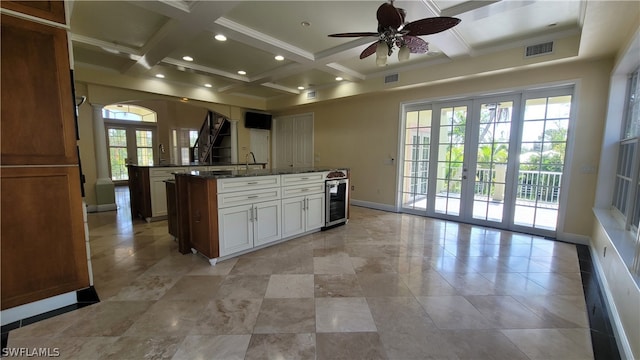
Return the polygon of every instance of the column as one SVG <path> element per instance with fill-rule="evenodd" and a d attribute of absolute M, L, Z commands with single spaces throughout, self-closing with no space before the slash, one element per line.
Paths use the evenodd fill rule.
<path fill-rule="evenodd" d="M 92 104 L 93 112 L 93 129 L 97 178 L 95 187 L 96 193 L 97 211 L 108 211 L 117 209 L 115 202 L 115 190 L 114 185 L 109 176 L 107 148 L 105 127 L 102 115 L 102 110 L 103 106 L 99 104 Z"/>
<path fill-rule="evenodd" d="M 238 138 L 237 129 L 238 121 L 236 120 L 229 120 L 230 122 L 231 127 L 230 131 L 231 143 L 231 163 L 235 164 L 238 163 Z"/>

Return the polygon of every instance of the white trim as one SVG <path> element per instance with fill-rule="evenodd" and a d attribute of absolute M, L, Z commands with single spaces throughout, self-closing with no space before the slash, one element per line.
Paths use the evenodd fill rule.
<path fill-rule="evenodd" d="M 77 295 L 76 290 L 72 292 L 66 293 L 30 303 L 3 310 L 0 313 L 0 321 L 2 326 L 27 318 L 38 315 L 70 305 L 77 303 Z"/>
<path fill-rule="evenodd" d="M 633 353 L 628 339 L 624 330 L 624 327 L 621 321 L 618 310 L 615 304 L 614 297 L 610 291 L 610 287 L 607 280 L 602 264 L 600 263 L 597 251 L 593 246 L 589 246 L 590 251 L 593 263 L 597 273 L 597 278 L 606 303 L 608 315 L 612 321 L 614 336 L 618 345 L 618 348 L 621 353 L 621 358 L 632 360 L 633 358 Z M 611 247 L 615 250 L 615 245 Z"/>
<path fill-rule="evenodd" d="M 556 239 L 565 242 L 576 244 L 585 245 L 589 245 L 592 239 L 588 236 L 578 234 L 562 232 L 558 231 L 556 234 Z"/>
<path fill-rule="evenodd" d="M 385 204 L 366 201 L 360 200 L 351 199 L 350 201 L 350 205 L 364 207 L 379 210 L 391 212 L 398 212 L 396 206 L 392 205 Z"/>
<path fill-rule="evenodd" d="M 88 213 L 104 212 L 117 210 L 117 205 L 114 203 L 110 204 L 92 205 L 87 205 L 86 209 Z"/>

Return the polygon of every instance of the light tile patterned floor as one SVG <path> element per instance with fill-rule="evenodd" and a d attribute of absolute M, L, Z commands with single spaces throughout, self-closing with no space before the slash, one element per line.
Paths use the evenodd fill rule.
<path fill-rule="evenodd" d="M 59 347 L 61 358 L 80 359 L 491 359 L 593 359 L 591 341 L 575 246 L 520 234 L 419 217 L 353 207 L 348 225 L 320 232 L 222 262 L 212 268 L 201 255 L 180 255 L 164 221 L 150 224 L 131 220 L 127 207 L 116 212 L 89 215 L 95 285 L 102 302 L 12 331 L 8 347 Z"/>

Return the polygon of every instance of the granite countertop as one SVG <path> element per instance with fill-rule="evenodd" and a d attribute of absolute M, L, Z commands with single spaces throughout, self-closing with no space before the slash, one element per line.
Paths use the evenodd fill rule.
<path fill-rule="evenodd" d="M 128 166 L 133 166 L 141 168 L 159 168 L 182 167 L 205 166 L 238 166 L 242 165 L 243 166 L 247 164 L 243 163 L 234 163 L 228 162 L 230 163 L 222 163 L 208 164 L 200 163 L 178 164 L 162 164 L 146 166 L 142 165 L 129 164 Z M 249 165 L 266 165 L 266 163 L 256 162 L 258 163 L 249 163 Z"/>
<path fill-rule="evenodd" d="M 296 174 L 331 171 L 338 170 L 349 170 L 345 167 L 312 167 L 310 168 L 291 168 L 269 169 L 251 169 L 220 171 L 192 171 L 182 174 L 175 174 L 177 175 L 181 175 L 215 179 L 220 178 L 246 177 L 255 176 L 283 175 L 288 174 Z"/>

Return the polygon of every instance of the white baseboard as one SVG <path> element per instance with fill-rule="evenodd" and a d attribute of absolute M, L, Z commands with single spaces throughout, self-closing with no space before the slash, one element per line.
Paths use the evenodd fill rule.
<path fill-rule="evenodd" d="M 71 292 L 55 296 L 49 298 L 26 304 L 0 311 L 0 321 L 2 326 L 27 318 L 38 315 L 70 305 L 77 303 L 77 295 L 76 291 Z"/>
<path fill-rule="evenodd" d="M 350 202 L 351 205 L 364 207 L 374 209 L 391 212 L 398 212 L 398 209 L 393 205 L 384 204 L 378 203 L 359 200 L 351 199 Z"/>
<path fill-rule="evenodd" d="M 114 202 L 113 204 L 89 205 L 87 205 L 86 209 L 88 213 L 102 212 L 111 211 L 117 210 L 117 206 Z"/>
<path fill-rule="evenodd" d="M 556 237 L 558 240 L 570 243 L 585 245 L 589 246 L 591 242 L 591 238 L 588 236 L 570 233 L 561 232 L 557 232 Z"/>
<path fill-rule="evenodd" d="M 632 350 L 621 320 L 619 314 L 618 310 L 615 304 L 613 295 L 610 290 L 608 282 L 598 256 L 597 251 L 593 246 L 589 246 L 589 248 L 594 266 L 596 270 L 598 281 L 606 303 L 608 315 L 612 321 L 612 326 L 615 338 L 618 344 L 618 348 L 622 359 L 634 359 Z"/>

